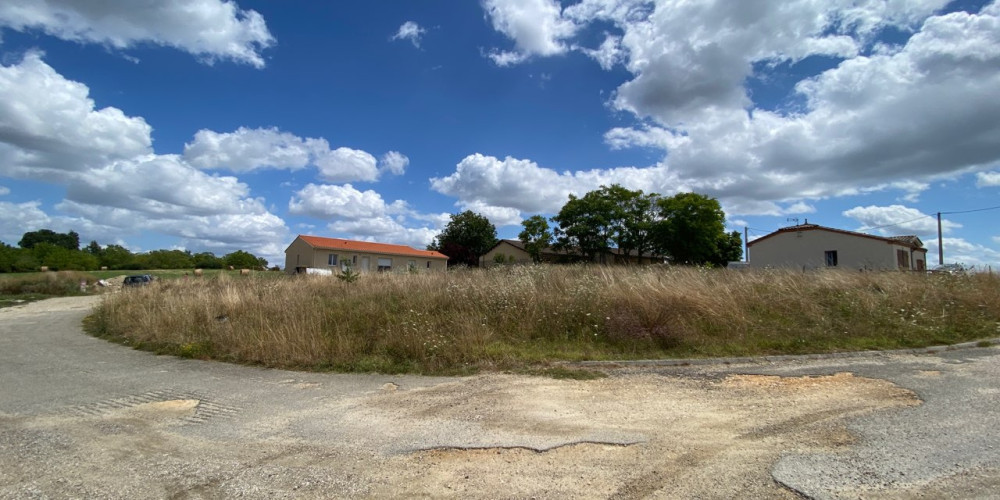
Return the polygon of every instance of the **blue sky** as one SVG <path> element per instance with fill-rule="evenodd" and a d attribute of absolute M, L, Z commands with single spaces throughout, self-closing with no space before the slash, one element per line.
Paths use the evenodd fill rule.
<path fill-rule="evenodd" d="M 611 183 L 668 195 L 691 190 L 720 199 L 731 228 L 757 237 L 797 221 L 886 235 L 918 234 L 936 257 L 936 212 L 943 212 L 945 261 L 1000 266 L 1000 124 L 1000 4 L 983 1 L 799 1 L 498 0 L 433 2 L 159 1 L 7 0 L 0 10 L 0 240 L 14 245 L 24 232 L 44 228 L 78 231 L 83 241 L 121 244 L 137 252 L 168 247 L 223 254 L 241 248 L 283 265 L 283 250 L 298 233 L 425 246 L 458 211 L 470 209 L 490 217 L 501 237 L 516 237 L 524 217 L 555 214 L 568 198 Z"/>

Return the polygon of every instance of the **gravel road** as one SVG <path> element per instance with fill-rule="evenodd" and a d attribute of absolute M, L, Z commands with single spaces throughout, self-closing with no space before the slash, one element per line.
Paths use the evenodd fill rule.
<path fill-rule="evenodd" d="M 993 498 L 1000 489 L 1000 440 L 996 433 L 1000 403 L 1000 349 L 981 348 L 924 355 L 890 355 L 866 358 L 686 367 L 608 367 L 611 377 L 593 381 L 566 381 L 497 374 L 460 378 L 302 373 L 156 356 L 89 337 L 80 331 L 80 321 L 99 297 L 54 299 L 0 310 L 0 498 L 399 498 L 416 496 L 466 498 L 885 498 L 938 497 Z"/>

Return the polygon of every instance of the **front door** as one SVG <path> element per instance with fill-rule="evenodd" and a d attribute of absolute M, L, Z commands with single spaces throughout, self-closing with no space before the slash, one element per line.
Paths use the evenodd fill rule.
<path fill-rule="evenodd" d="M 361 262 L 361 269 L 364 271 L 368 271 L 370 266 L 369 257 L 362 257 Z"/>

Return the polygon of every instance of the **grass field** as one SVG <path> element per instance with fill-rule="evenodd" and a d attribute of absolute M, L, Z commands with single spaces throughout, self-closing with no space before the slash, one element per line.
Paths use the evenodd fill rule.
<path fill-rule="evenodd" d="M 1000 336 L 1000 277 L 984 274 L 961 276 L 904 273 L 790 272 L 773 270 L 741 272 L 679 268 L 623 268 L 567 266 L 529 266 L 421 274 L 365 274 L 355 284 L 317 275 L 275 279 L 261 275 L 240 278 L 225 274 L 210 279 L 174 280 L 108 297 L 88 321 L 93 334 L 157 352 L 278 367 L 327 370 L 459 374 L 485 370 L 532 370 L 552 361 L 760 355 L 919 347 Z"/>
<path fill-rule="evenodd" d="M 0 307 L 7 307 L 52 297 L 63 296 L 83 295 L 91 293 L 100 293 L 102 289 L 91 286 L 98 280 L 136 274 L 150 274 L 162 280 L 182 279 L 186 275 L 193 278 L 193 270 L 110 270 L 85 272 L 73 271 L 16 273 L 0 273 Z M 239 271 L 219 270 L 204 270 L 204 278 L 211 278 L 224 275 L 239 276 Z M 256 271 L 252 275 L 264 278 L 279 278 L 284 273 Z M 80 281 L 85 281 L 88 285 L 88 292 L 80 292 Z"/>

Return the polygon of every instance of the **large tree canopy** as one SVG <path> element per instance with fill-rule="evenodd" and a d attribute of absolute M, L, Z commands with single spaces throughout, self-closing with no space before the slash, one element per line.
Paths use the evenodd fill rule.
<path fill-rule="evenodd" d="M 656 254 L 666 256 L 675 264 L 724 266 L 730 261 L 740 260 L 742 253 L 742 240 L 738 232 L 725 233 L 725 215 L 716 199 L 701 194 L 683 193 L 670 197 L 663 197 L 658 194 L 629 190 L 619 185 L 603 186 L 580 197 L 572 196 L 552 220 L 559 225 L 555 230 L 557 248 L 579 251 L 589 261 L 607 262 L 605 257 L 612 246 L 619 248 L 619 256 Z M 537 225 L 534 217 L 525 221 L 521 239 L 527 244 L 532 233 L 531 228 Z"/>
<path fill-rule="evenodd" d="M 696 193 L 681 193 L 674 196 L 660 199 L 657 202 L 659 220 L 654 225 L 653 234 L 655 247 L 662 253 L 668 256 L 672 262 L 678 264 L 723 266 L 730 260 L 738 260 L 741 255 L 741 240 L 738 232 L 725 233 L 725 215 L 716 199 Z"/>
<path fill-rule="evenodd" d="M 26 249 L 33 249 L 37 244 L 46 243 L 64 248 L 70 250 L 79 250 L 80 243 L 78 234 L 72 230 L 67 233 L 57 233 L 48 229 L 41 229 L 37 231 L 26 232 L 18 244 L 19 247 Z"/>
<path fill-rule="evenodd" d="M 495 226 L 486 217 L 468 210 L 461 213 L 452 215 L 450 221 L 445 228 L 428 248 L 443 253 L 449 257 L 449 265 L 464 264 L 470 266 L 478 266 L 480 257 L 490 250 L 497 242 L 497 234 Z"/>

